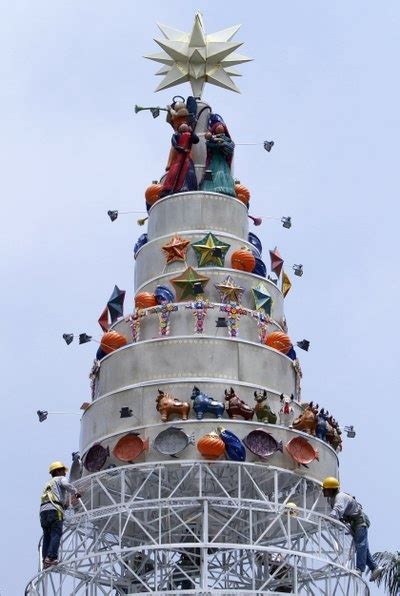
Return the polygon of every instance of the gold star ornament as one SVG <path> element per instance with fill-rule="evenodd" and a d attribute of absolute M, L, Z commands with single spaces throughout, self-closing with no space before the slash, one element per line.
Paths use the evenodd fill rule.
<path fill-rule="evenodd" d="M 175 278 L 171 279 L 171 281 L 177 289 L 177 299 L 181 301 L 187 298 L 197 297 L 200 294 L 204 294 L 204 286 L 209 282 L 209 278 L 200 274 L 194 269 L 192 267 L 188 267 L 181 275 Z"/>
<path fill-rule="evenodd" d="M 232 277 L 229 274 L 220 284 L 214 284 L 220 295 L 221 302 L 226 303 L 240 303 L 244 288 L 238 285 L 236 285 Z"/>

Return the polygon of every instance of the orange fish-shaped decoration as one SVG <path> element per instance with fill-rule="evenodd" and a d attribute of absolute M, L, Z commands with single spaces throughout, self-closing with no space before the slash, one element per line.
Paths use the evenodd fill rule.
<path fill-rule="evenodd" d="M 149 449 L 149 439 L 147 438 L 143 440 L 137 433 L 129 433 L 120 439 L 115 446 L 112 451 L 114 456 L 121 461 L 128 463 L 133 461 L 139 457 L 144 451 Z"/>
<path fill-rule="evenodd" d="M 318 450 L 314 448 L 308 440 L 302 437 L 295 437 L 288 442 L 285 446 L 287 451 L 295 462 L 307 468 L 310 463 L 315 460 L 319 461 L 319 454 Z"/>

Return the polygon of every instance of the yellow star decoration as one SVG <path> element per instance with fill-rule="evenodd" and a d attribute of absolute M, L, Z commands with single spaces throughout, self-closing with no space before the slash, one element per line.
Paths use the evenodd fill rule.
<path fill-rule="evenodd" d="M 192 245 L 197 257 L 199 267 L 203 267 L 209 265 L 223 267 L 226 252 L 230 249 L 230 245 L 221 241 L 213 234 L 210 231 L 204 238 L 192 244 Z"/>
<path fill-rule="evenodd" d="M 283 294 L 284 297 L 286 297 L 292 286 L 292 284 L 288 276 L 285 271 L 283 271 L 282 282 L 282 286 L 281 290 Z"/>
<path fill-rule="evenodd" d="M 161 247 L 165 254 L 167 264 L 177 261 L 185 261 L 186 257 L 186 252 L 189 245 L 190 241 L 183 238 L 178 235 L 174 235 L 166 244 Z"/>
<path fill-rule="evenodd" d="M 240 303 L 241 299 L 244 289 L 240 286 L 236 285 L 232 277 L 229 274 L 220 284 L 214 284 L 220 295 L 220 298 L 223 303 Z"/>

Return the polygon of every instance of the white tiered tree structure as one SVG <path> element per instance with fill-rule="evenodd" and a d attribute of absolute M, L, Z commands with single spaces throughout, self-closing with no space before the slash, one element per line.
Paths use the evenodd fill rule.
<path fill-rule="evenodd" d="M 27 587 L 27 595 L 175 594 L 232 595 L 296 594 L 361 596 L 369 593 L 365 583 L 354 573 L 354 555 L 351 537 L 343 525 L 329 518 L 321 494 L 321 481 L 326 475 L 338 476 L 338 454 L 325 442 L 280 424 L 263 424 L 254 420 L 216 418 L 209 414 L 197 421 L 192 409 L 188 420 L 162 421 L 154 403 L 159 389 L 189 403 L 193 386 L 223 402 L 225 388 L 232 388 L 249 406 L 254 407 L 254 390 L 266 390 L 272 411 L 279 413 L 281 393 L 295 396 L 292 406 L 296 416 L 301 413 L 298 370 L 293 360 L 259 341 L 263 333 L 285 329 L 283 294 L 274 283 L 256 275 L 230 268 L 230 254 L 244 246 L 255 249 L 248 241 L 248 218 L 246 206 L 237 199 L 221 194 L 198 191 L 171 195 L 157 201 L 149 212 L 148 241 L 136 254 L 135 292 L 153 292 L 160 284 L 176 290 L 171 281 L 190 267 L 210 280 L 203 284 L 204 293 L 172 304 L 167 334 L 160 336 L 160 314 L 151 309 L 118 320 L 112 327 L 130 340 L 128 344 L 105 357 L 98 363 L 92 403 L 82 416 L 80 446 L 82 460 L 95 443 L 111 450 L 102 470 L 84 474 L 75 484 L 82 496 L 87 511 L 80 510 L 66 523 L 58 567 L 40 571 Z M 233 66 L 249 59 L 233 53 L 239 45 L 229 41 L 239 27 L 206 36 L 200 14 L 196 16 L 191 34 L 160 26 L 166 40 L 157 42 L 165 52 L 151 57 L 164 65 L 159 74 L 166 75 L 160 89 L 189 80 L 195 95 L 199 96 L 206 81 L 235 91 Z M 196 447 L 197 440 L 221 424 L 241 439 L 260 426 L 284 444 L 295 436 L 304 436 L 319 453 L 319 460 L 300 468 L 284 450 L 264 460 L 247 451 L 247 461 L 205 460 Z M 175 234 L 193 243 L 204 238 L 209 231 L 229 246 L 224 266 L 199 267 L 194 250 L 188 246 L 186 262 L 176 261 L 167 266 L 162 248 Z M 230 297 L 239 298 L 244 312 L 240 320 L 239 335 L 229 335 L 229 328 L 216 328 L 216 316 L 221 314 L 221 285 L 227 282 L 234 287 Z M 179 426 L 191 439 L 185 449 L 174 458 L 160 453 L 153 444 L 160 431 Z M 132 463 L 124 465 L 111 453 L 118 440 L 131 431 L 150 444 Z M 270 317 L 260 318 L 252 290 L 258 286 L 273 299 Z M 193 302 L 200 297 L 208 300 L 203 330 L 194 328 Z M 204 137 L 193 154 L 199 179 L 202 175 L 205 154 Z M 198 99 L 198 111 L 206 106 L 195 133 L 205 132 L 210 108 Z M 121 408 L 129 408 L 133 416 L 121 417 Z"/>

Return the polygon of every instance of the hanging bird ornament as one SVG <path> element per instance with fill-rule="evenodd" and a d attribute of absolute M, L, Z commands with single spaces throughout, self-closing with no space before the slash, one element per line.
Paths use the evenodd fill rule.
<path fill-rule="evenodd" d="M 158 26 L 165 39 L 155 41 L 163 51 L 155 54 L 146 55 L 145 58 L 158 62 L 163 65 L 156 74 L 164 77 L 155 91 L 160 91 L 187 82 L 191 84 L 193 96 L 201 98 L 206 82 L 213 85 L 236 92 L 240 92 L 231 77 L 241 76 L 233 67 L 253 60 L 235 52 L 243 44 L 230 41 L 240 28 L 240 24 L 208 35 L 205 33 L 203 19 L 201 13 L 197 11 L 191 33 L 185 32 L 160 24 Z"/>

